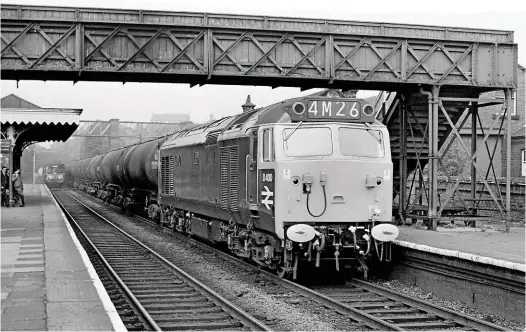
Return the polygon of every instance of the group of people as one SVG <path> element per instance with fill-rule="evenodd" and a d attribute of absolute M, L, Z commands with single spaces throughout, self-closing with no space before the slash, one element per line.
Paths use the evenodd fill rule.
<path fill-rule="evenodd" d="M 9 181 L 11 181 L 13 190 L 14 198 L 17 197 L 21 207 L 25 206 L 23 190 L 23 184 L 22 179 L 20 174 L 20 170 L 16 170 L 10 177 L 6 166 L 2 166 L 1 171 L 1 205 L 9 208 Z"/>

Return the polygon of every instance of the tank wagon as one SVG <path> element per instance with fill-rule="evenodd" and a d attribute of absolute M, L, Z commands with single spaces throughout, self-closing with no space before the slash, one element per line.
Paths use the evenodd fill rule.
<path fill-rule="evenodd" d="M 388 132 L 385 126 L 376 120 L 374 109 L 362 99 L 344 97 L 341 91 L 327 90 L 310 96 L 292 99 L 257 109 L 247 100 L 241 114 L 209 122 L 174 134 L 170 137 L 124 148 L 66 165 L 78 187 L 124 207 L 141 203 L 150 217 L 179 231 L 225 245 L 232 253 L 277 271 L 280 276 L 296 278 L 298 270 L 305 264 L 339 270 L 353 266 L 367 274 L 367 260 L 389 260 L 391 241 L 397 237 L 398 229 L 391 224 L 392 204 L 392 166 Z"/>
<path fill-rule="evenodd" d="M 127 209 L 159 206 L 156 202 L 157 197 L 158 163 L 158 156 L 159 146 L 168 138 L 167 137 L 110 151 L 110 152 L 70 163 L 66 165 L 67 173 L 74 179 L 73 186 L 74 187 L 96 196 L 106 201 Z M 159 219 L 159 213 L 154 217 Z"/>
<path fill-rule="evenodd" d="M 43 183 L 47 185 L 50 188 L 59 188 L 65 185 L 66 179 L 66 173 L 65 164 L 50 164 L 40 167 L 38 171 L 38 175 Z"/>

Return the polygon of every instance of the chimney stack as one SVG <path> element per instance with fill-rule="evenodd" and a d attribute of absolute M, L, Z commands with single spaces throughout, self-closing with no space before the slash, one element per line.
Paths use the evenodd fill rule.
<path fill-rule="evenodd" d="M 256 105 L 251 102 L 251 98 L 248 94 L 245 104 L 242 105 L 243 113 L 248 112 L 254 110 Z"/>
<path fill-rule="evenodd" d="M 345 98 L 356 98 L 356 97 L 358 90 L 342 90 L 342 93 Z"/>

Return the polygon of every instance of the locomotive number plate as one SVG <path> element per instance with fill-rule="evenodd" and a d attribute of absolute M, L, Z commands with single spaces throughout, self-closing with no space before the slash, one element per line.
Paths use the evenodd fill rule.
<path fill-rule="evenodd" d="M 275 193 L 274 191 L 275 175 L 274 169 L 264 169 L 260 171 L 260 202 L 261 207 L 265 207 L 266 210 L 269 210 L 271 215 L 275 214 L 274 213 Z"/>
<path fill-rule="evenodd" d="M 307 114 L 308 118 L 313 119 L 335 119 L 341 120 L 350 119 L 355 120 L 360 119 L 361 110 L 361 106 L 360 102 L 356 101 L 341 101 L 319 100 L 311 100 L 307 102 Z"/>

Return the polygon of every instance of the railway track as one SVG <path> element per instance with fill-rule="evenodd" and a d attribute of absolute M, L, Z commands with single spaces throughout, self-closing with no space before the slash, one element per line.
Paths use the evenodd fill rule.
<path fill-rule="evenodd" d="M 239 330 L 270 331 L 271 329 L 188 274 L 155 252 L 115 226 L 109 221 L 64 191 L 52 191 L 55 197 L 68 217 L 89 244 L 116 283 L 118 289 L 124 293 L 124 298 L 120 297 L 119 302 L 115 304 L 125 323 L 133 323 L 133 329 L 156 330 Z M 130 318 L 131 312 L 122 308 L 126 301 L 138 319 Z M 116 295 L 117 289 L 110 289 L 110 295 Z"/>
<path fill-rule="evenodd" d="M 369 282 L 358 280 L 353 280 L 342 285 L 308 287 L 280 278 L 275 275 L 201 242 L 175 232 L 167 228 L 162 228 L 165 232 L 175 237 L 180 241 L 188 242 L 233 263 L 258 270 L 260 276 L 292 292 L 314 301 L 370 328 L 380 330 L 408 331 L 413 330 L 420 330 L 507 331 L 503 327 L 466 315 L 416 299 Z M 157 227 L 159 225 L 145 218 L 136 215 L 133 217 Z M 116 206 L 106 205 L 114 210 L 120 210 Z"/>

